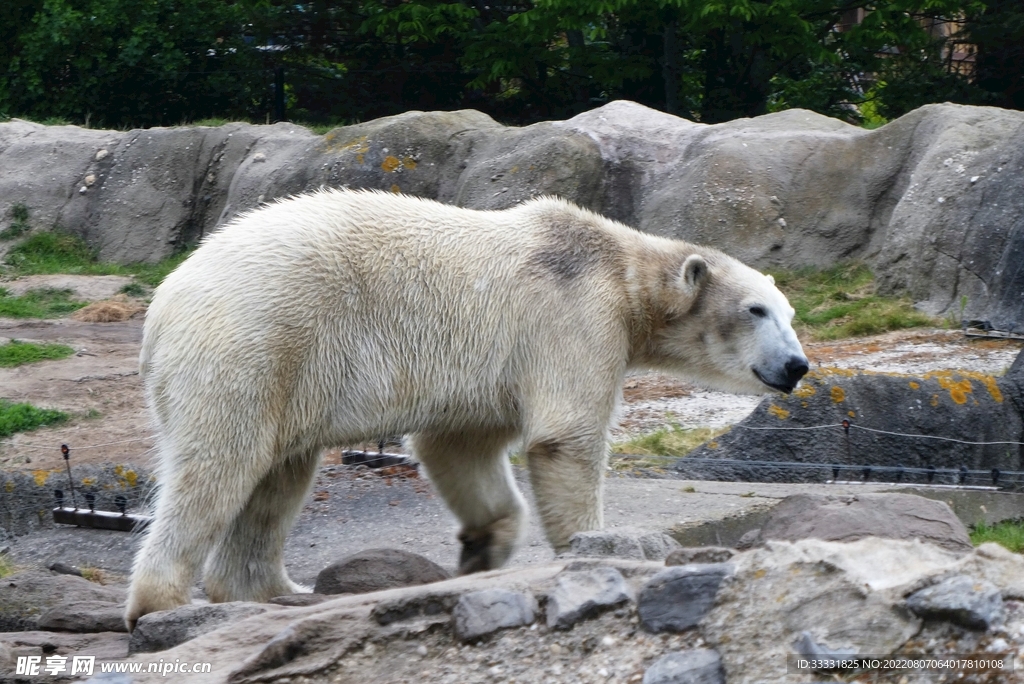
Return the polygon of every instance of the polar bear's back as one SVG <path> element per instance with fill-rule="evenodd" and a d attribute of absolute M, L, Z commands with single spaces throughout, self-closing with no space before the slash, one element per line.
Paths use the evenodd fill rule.
<path fill-rule="evenodd" d="M 558 283 L 575 276 L 598 257 L 549 250 L 551 222 L 561 214 L 612 224 L 558 200 L 538 200 L 507 211 L 478 212 L 413 198 L 372 192 L 325 191 L 277 203 L 243 216 L 211 237 L 158 288 L 147 316 L 141 360 L 150 398 L 158 418 L 197 386 L 219 395 L 204 400 L 271 405 L 270 414 L 302 418 L 289 432 L 308 432 L 316 421 L 337 422 L 329 413 L 343 414 L 351 426 L 375 434 L 413 431 L 444 415 L 457 417 L 470 410 L 477 412 L 467 423 L 503 422 L 514 409 L 514 388 L 523 380 L 517 375 L 534 364 L 526 355 L 552 346 L 536 342 L 558 324 L 558 316 L 587 311 L 587 299 L 608 297 L 597 288 L 583 288 L 571 298 Z"/>

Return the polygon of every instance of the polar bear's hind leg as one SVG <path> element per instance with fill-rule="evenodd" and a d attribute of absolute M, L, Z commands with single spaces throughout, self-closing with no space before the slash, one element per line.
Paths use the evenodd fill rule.
<path fill-rule="evenodd" d="M 204 587 L 213 602 L 240 601 L 262 602 L 279 595 L 308 592 L 309 588 L 296 584 L 289 579 L 284 566 L 283 551 L 286 537 L 300 511 L 314 478 L 320 460 L 316 451 L 294 455 L 273 468 L 258 484 L 245 506 L 232 522 L 209 558 L 204 571 Z"/>

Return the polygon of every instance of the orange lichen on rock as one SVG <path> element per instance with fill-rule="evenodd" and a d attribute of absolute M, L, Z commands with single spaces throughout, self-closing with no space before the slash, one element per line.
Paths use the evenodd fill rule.
<path fill-rule="evenodd" d="M 388 154 L 384 159 L 381 165 L 382 170 L 388 173 L 396 172 L 401 167 L 402 163 L 397 157 Z"/>
<path fill-rule="evenodd" d="M 982 384 L 987 390 L 992 399 L 997 403 L 1002 403 L 1004 399 L 997 382 L 993 376 L 973 371 L 944 371 L 932 371 L 924 375 L 924 379 L 935 379 L 943 389 L 949 390 L 952 398 L 958 404 L 966 403 L 967 399 L 966 395 L 974 390 L 970 381 L 975 380 Z"/>
<path fill-rule="evenodd" d="M 815 387 L 808 383 L 804 383 L 792 392 L 793 395 L 800 398 L 808 398 L 815 395 L 817 391 Z"/>
<path fill-rule="evenodd" d="M 790 413 L 789 411 L 773 403 L 768 407 L 768 412 L 777 417 L 781 420 L 785 420 L 789 417 Z"/>
<path fill-rule="evenodd" d="M 831 392 L 830 390 L 831 397 L 834 403 L 842 403 L 845 399 L 845 391 L 837 385 L 832 387 Z"/>
<path fill-rule="evenodd" d="M 920 388 L 920 384 L 916 382 L 912 381 L 910 382 L 909 383 L 909 387 L 914 390 L 916 390 Z"/>

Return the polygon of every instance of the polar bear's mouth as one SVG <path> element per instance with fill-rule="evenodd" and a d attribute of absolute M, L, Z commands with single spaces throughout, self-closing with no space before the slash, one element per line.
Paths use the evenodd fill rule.
<path fill-rule="evenodd" d="M 771 388 L 782 392 L 788 394 L 795 388 L 796 384 L 782 384 L 770 382 L 762 375 L 758 369 L 752 367 L 752 370 L 756 377 L 764 384 Z"/>

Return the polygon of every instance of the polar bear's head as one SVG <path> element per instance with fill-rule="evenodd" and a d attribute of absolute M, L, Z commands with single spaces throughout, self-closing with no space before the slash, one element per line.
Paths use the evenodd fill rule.
<path fill-rule="evenodd" d="M 662 282 L 664 319 L 653 339 L 657 365 L 714 388 L 739 393 L 762 393 L 772 389 L 789 393 L 808 370 L 808 362 L 791 324 L 795 312 L 771 278 L 716 250 L 702 250 L 685 258 Z"/>

